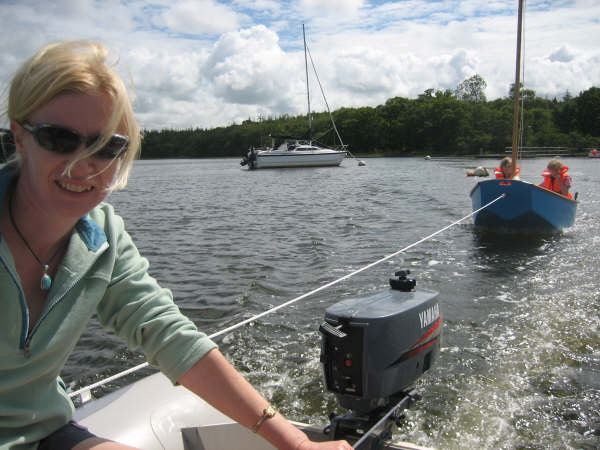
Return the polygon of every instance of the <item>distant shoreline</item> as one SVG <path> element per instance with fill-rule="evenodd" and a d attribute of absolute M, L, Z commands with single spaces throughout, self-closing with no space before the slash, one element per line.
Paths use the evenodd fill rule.
<path fill-rule="evenodd" d="M 442 155 L 432 155 L 424 153 L 414 154 L 376 154 L 370 153 L 366 154 L 354 153 L 355 157 L 349 156 L 344 159 L 390 158 L 424 158 L 429 155 L 431 160 L 452 158 L 455 159 L 494 159 L 499 160 L 506 156 L 511 155 L 506 153 L 505 154 L 463 155 L 446 154 Z M 176 160 L 213 159 L 225 159 L 240 160 L 241 158 L 237 156 L 213 156 L 179 157 L 175 156 L 155 157 L 150 157 L 144 158 L 143 153 L 139 160 L 160 160 L 165 159 Z M 588 153 L 576 153 L 578 154 L 556 155 L 552 154 L 520 157 L 523 159 L 536 159 L 551 158 L 557 156 L 571 158 L 588 158 Z"/>

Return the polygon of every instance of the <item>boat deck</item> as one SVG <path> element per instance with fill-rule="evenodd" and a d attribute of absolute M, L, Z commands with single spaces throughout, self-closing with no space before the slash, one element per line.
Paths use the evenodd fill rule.
<path fill-rule="evenodd" d="M 162 373 L 156 373 L 122 388 L 104 397 L 87 403 L 76 410 L 75 419 L 97 435 L 146 450 L 228 450 L 233 449 L 256 450 L 268 450 L 275 449 L 268 442 L 230 419 L 189 391 L 180 386 L 174 386 Z M 321 427 L 295 422 L 293 423 L 318 442 L 328 440 Z M 385 444 L 384 450 L 427 450 L 426 448 L 403 442 Z"/>

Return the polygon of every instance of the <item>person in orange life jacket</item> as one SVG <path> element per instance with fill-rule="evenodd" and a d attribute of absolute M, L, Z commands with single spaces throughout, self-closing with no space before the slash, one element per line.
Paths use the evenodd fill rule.
<path fill-rule="evenodd" d="M 540 186 L 546 189 L 551 190 L 572 199 L 572 196 L 569 192 L 571 185 L 571 178 L 568 174 L 568 167 L 562 163 L 559 159 L 555 158 L 549 161 L 546 168 L 542 174 L 544 179 Z"/>
<path fill-rule="evenodd" d="M 500 161 L 500 166 L 496 168 L 494 172 L 496 179 L 519 179 L 520 169 L 518 166 L 514 171 L 514 166 L 512 158 L 507 156 Z"/>

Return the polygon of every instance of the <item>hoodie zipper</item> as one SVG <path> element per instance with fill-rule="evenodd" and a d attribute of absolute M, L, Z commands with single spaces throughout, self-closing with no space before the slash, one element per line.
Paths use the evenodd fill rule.
<path fill-rule="evenodd" d="M 53 301 L 50 306 L 38 320 L 31 331 L 27 336 L 23 346 L 24 353 L 26 357 L 30 357 L 30 346 L 33 336 L 40 326 L 42 322 L 50 313 L 64 298 L 81 280 L 84 276 L 86 272 L 80 272 L 79 277 L 74 280 L 68 288 L 64 291 L 62 295 Z M 97 251 L 95 255 L 96 258 L 103 254 L 108 247 L 108 243 L 104 243 Z M 24 294 L 23 297 L 24 300 Z"/>
<path fill-rule="evenodd" d="M 49 314 L 52 310 L 66 295 L 70 291 L 76 286 L 83 277 L 83 273 L 77 278 L 72 283 L 56 301 L 52 302 L 51 306 L 45 312 L 38 320 L 31 331 L 27 336 L 23 348 L 24 353 L 26 357 L 30 357 L 30 344 L 33 337 L 35 333 L 39 327 L 41 323 Z"/>
<path fill-rule="evenodd" d="M 25 297 L 24 293 L 20 284 L 16 276 L 5 261 L 1 257 L 0 260 L 6 271 L 10 276 L 14 284 L 17 288 L 19 292 L 19 302 L 21 309 L 22 315 L 22 319 L 20 341 L 20 348 L 25 349 L 28 337 L 29 321 L 29 311 L 26 304 Z"/>
<path fill-rule="evenodd" d="M 86 275 L 83 271 L 79 275 L 63 293 L 60 297 L 53 301 L 50 306 L 38 320 L 31 331 L 29 331 L 29 310 L 26 301 L 24 292 L 16 274 L 10 268 L 4 259 L 0 256 L 0 261 L 11 278 L 14 284 L 18 288 L 19 294 L 19 298 L 23 320 L 22 321 L 20 343 L 19 347 L 24 351 L 24 356 L 28 358 L 31 354 L 30 349 L 32 338 L 42 322 L 54 308 L 78 283 Z M 100 256 L 109 247 L 106 241 L 94 252 L 96 258 Z M 0 243 L 2 243 L 2 237 L 0 234 Z"/>

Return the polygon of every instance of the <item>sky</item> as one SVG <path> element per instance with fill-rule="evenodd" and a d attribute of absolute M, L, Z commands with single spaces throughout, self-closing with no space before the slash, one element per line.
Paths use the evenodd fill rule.
<path fill-rule="evenodd" d="M 318 78 L 317 82 L 309 60 L 310 104 L 313 111 L 335 110 L 342 107 L 377 106 L 394 97 L 415 98 L 428 89 L 453 91 L 461 82 L 478 73 L 486 82 L 487 100 L 506 97 L 515 74 L 516 18 L 517 0 L 411 0 L 397 1 L 375 0 L 95 0 L 0 0 L 1 18 L 0 86 L 4 103 L 12 75 L 21 63 L 40 47 L 50 42 L 68 39 L 88 39 L 101 41 L 111 50 L 111 60 L 131 91 L 137 118 L 144 129 L 182 129 L 226 126 L 248 120 L 307 114 L 306 81 L 302 26 L 306 28 L 306 41 Z M 593 86 L 600 87 L 600 0 L 527 0 L 524 21 L 524 84 L 539 96 L 562 99 L 567 91 L 574 96 Z"/>

